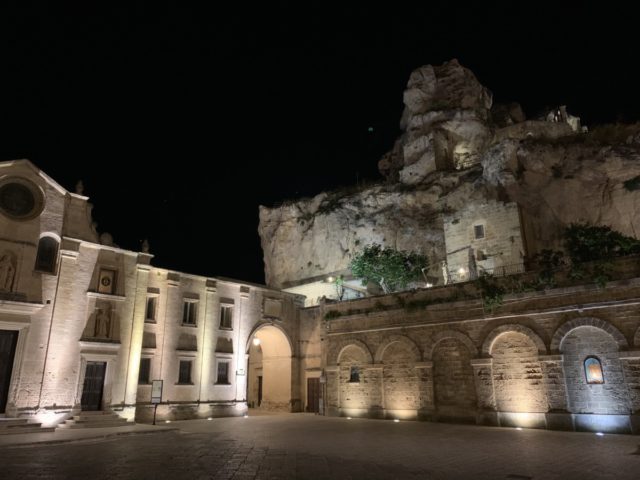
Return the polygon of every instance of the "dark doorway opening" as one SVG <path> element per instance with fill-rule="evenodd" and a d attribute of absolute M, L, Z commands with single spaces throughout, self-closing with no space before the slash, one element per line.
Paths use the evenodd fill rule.
<path fill-rule="evenodd" d="M 106 362 L 87 362 L 81 401 L 81 409 L 84 411 L 95 411 L 102 410 L 102 397 L 103 393 L 106 368 Z"/>
<path fill-rule="evenodd" d="M 263 378 L 262 376 L 258 376 L 258 407 L 259 407 L 262 401 L 262 394 L 263 382 Z"/>
<path fill-rule="evenodd" d="M 307 378 L 307 412 L 319 413 L 320 383 L 319 378 Z"/>
<path fill-rule="evenodd" d="M 5 412 L 9 391 L 17 341 L 19 332 L 18 331 L 4 330 L 0 330 L 0 414 Z"/>

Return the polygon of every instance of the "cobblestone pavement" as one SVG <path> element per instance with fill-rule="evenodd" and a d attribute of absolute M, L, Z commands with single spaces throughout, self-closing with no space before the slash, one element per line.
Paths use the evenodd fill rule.
<path fill-rule="evenodd" d="M 157 435 L 143 435 L 106 440 L 47 446 L 5 447 L 0 450 L 0 478 L 4 479 L 191 479 L 399 479 L 635 479 L 640 479 L 640 437 L 621 435 L 598 436 L 594 434 L 508 429 L 415 422 L 399 422 L 318 417 L 309 413 L 174 422 L 182 431 Z"/>

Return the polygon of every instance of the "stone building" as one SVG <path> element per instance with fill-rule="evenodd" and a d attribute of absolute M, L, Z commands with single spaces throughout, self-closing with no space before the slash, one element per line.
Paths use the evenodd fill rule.
<path fill-rule="evenodd" d="M 144 421 L 151 419 L 151 381 L 163 380 L 162 399 L 157 411 L 158 419 L 201 417 L 245 414 L 248 400 L 254 406 L 292 411 L 305 409 L 307 377 L 320 377 L 320 352 L 312 337 L 319 337 L 313 328 L 301 327 L 299 306 L 303 298 L 257 285 L 221 278 L 201 277 L 150 266 L 152 254 L 125 250 L 115 246 L 109 234 L 98 235 L 92 225 L 91 207 L 85 195 L 68 192 L 27 160 L 0 162 L 0 415 L 33 419 L 45 425 L 58 425 L 82 411 L 112 411 L 124 419 Z"/>

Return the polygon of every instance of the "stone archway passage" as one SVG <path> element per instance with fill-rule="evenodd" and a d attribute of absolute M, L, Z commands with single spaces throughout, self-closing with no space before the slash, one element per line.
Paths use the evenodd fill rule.
<path fill-rule="evenodd" d="M 255 332 L 250 342 L 248 368 L 248 387 L 247 398 L 249 406 L 272 411 L 291 411 L 292 401 L 292 353 L 289 341 L 283 332 L 277 327 L 266 325 Z"/>

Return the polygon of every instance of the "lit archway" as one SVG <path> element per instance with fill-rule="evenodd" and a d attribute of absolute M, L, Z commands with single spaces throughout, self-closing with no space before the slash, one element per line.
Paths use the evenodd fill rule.
<path fill-rule="evenodd" d="M 272 325 L 265 325 L 256 329 L 249 338 L 248 350 L 248 373 L 247 400 L 249 407 L 272 411 L 283 411 L 290 412 L 292 408 L 292 348 L 289 340 L 283 331 Z"/>

